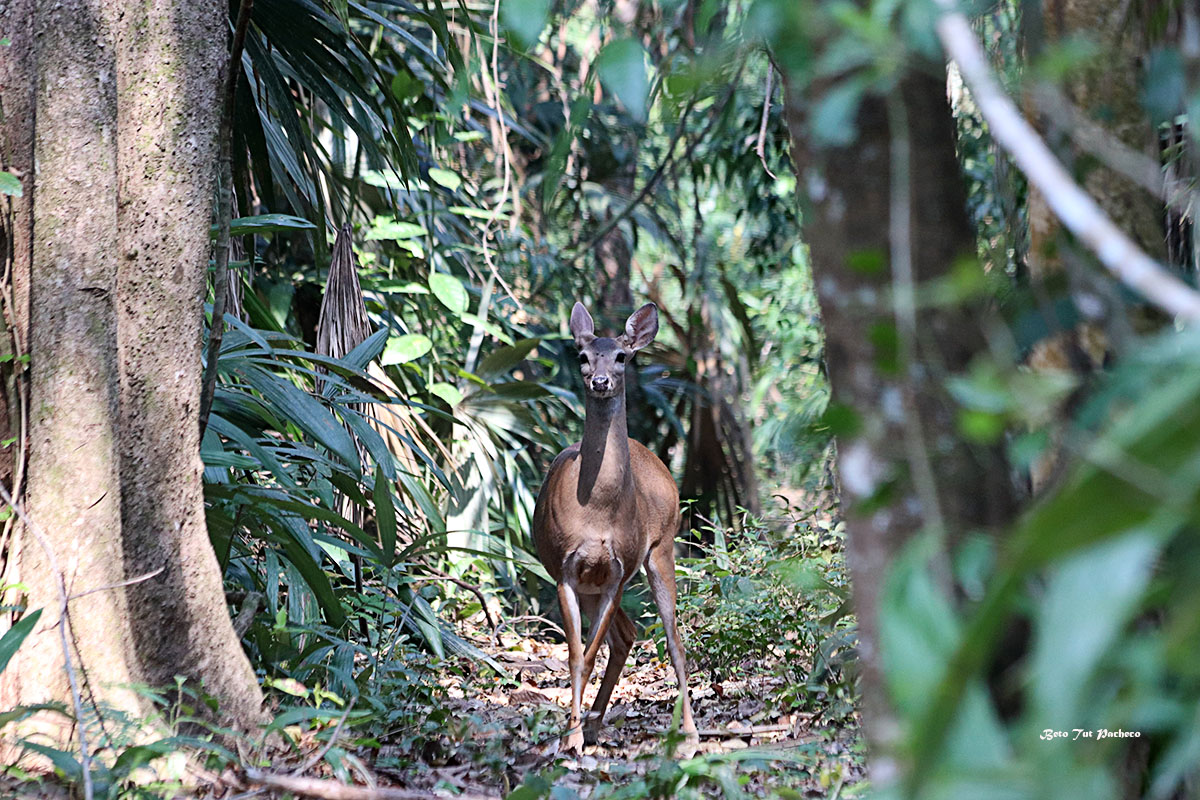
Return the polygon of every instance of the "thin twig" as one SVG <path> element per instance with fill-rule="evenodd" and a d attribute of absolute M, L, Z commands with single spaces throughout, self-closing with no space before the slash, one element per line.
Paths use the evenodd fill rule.
<path fill-rule="evenodd" d="M 487 599 L 480 588 L 470 583 L 442 572 L 425 567 L 425 571 L 431 574 L 418 576 L 418 580 L 443 580 L 451 582 L 473 593 L 481 603 L 482 610 L 494 636 L 497 629 L 497 624 L 493 619 L 487 605 Z"/>
<path fill-rule="evenodd" d="M 157 576 L 164 571 L 165 567 L 161 567 L 151 572 L 122 581 L 97 587 L 73 594 L 68 597 L 68 600 L 76 600 L 91 594 L 124 587 L 143 582 Z"/>
<path fill-rule="evenodd" d="M 995 139 L 1010 155 L 1032 185 L 1042 192 L 1052 210 L 1069 230 L 1096 254 L 1101 263 L 1120 280 L 1166 312 L 1192 322 L 1200 320 L 1200 295 L 1143 251 L 1109 219 L 1093 198 L 1078 186 L 997 83 L 967 18 L 955 9 L 954 0 L 936 0 L 943 13 L 936 25 L 937 34 L 948 54 L 956 63 Z"/>
<path fill-rule="evenodd" d="M 233 199 L 232 174 L 232 124 L 242 53 L 254 0 L 241 0 L 232 41 L 223 94 L 224 100 L 218 134 L 219 142 L 218 231 L 217 241 L 214 250 L 214 285 L 213 306 L 206 362 L 202 380 L 199 424 L 202 438 L 206 429 L 216 388 L 218 359 L 225 325 L 224 320 L 229 275 L 230 229 Z"/>
<path fill-rule="evenodd" d="M 773 179 L 777 177 L 768 166 L 765 155 L 766 134 L 772 101 L 774 66 L 769 61 L 764 94 L 764 100 L 757 141 L 755 150 L 766 173 Z"/>
<path fill-rule="evenodd" d="M 70 655 L 67 630 L 70 623 L 68 606 L 69 602 L 64 575 L 59 566 L 54 552 L 46 536 L 0 483 L 0 498 L 11 507 L 38 543 L 45 555 L 50 569 L 54 576 L 60 602 L 59 631 L 64 660 L 64 669 L 68 678 L 76 719 L 81 759 L 81 768 L 85 800 L 93 800 L 94 793 L 91 770 L 91 759 L 88 750 L 81 695 L 77 678 Z"/>
<path fill-rule="evenodd" d="M 565 637 L 565 633 L 562 628 L 551 620 L 541 615 L 525 615 L 501 620 L 493 634 L 499 645 L 499 636 L 500 632 L 509 627 L 515 627 L 516 623 L 528 621 L 538 621 Z"/>
<path fill-rule="evenodd" d="M 1050 84 L 1039 84 L 1032 90 L 1030 95 L 1040 113 L 1049 118 L 1066 133 L 1079 148 L 1097 158 L 1109 167 L 1180 213 L 1189 214 L 1189 204 L 1170 191 L 1161 166 L 1154 158 L 1129 146 L 1071 103 L 1062 91 Z"/>
<path fill-rule="evenodd" d="M 322 748 L 302 765 L 291 773 L 293 777 L 302 775 L 322 760 L 328 753 L 335 743 L 341 731 L 343 726 L 353 709 L 353 704 L 349 704 L 340 717 L 328 740 Z"/>
<path fill-rule="evenodd" d="M 687 118 L 695 104 L 698 95 L 692 95 L 680 116 L 676 131 L 667 146 L 665 155 L 642 188 L 618 214 L 609 219 L 593 237 L 590 241 L 564 260 L 564 263 L 571 263 L 591 252 L 601 240 L 627 217 L 649 194 L 657 185 L 674 159 L 673 154 L 676 145 L 685 132 Z M 714 116 L 700 136 L 691 141 L 683 156 L 684 161 L 689 158 L 697 145 L 706 135 L 720 115 L 733 92 L 731 87 L 720 107 L 715 110 Z"/>
<path fill-rule="evenodd" d="M 499 30 L 499 0 L 494 0 L 489 26 L 492 42 L 491 63 L 489 72 L 488 60 L 478 39 L 476 43 L 479 49 L 483 66 L 481 81 L 488 101 L 495 115 L 491 123 L 493 134 L 493 148 L 501 158 L 503 181 L 499 196 L 485 225 L 481 239 L 481 251 L 493 278 L 520 310 L 522 304 L 502 277 L 493 259 L 488 241 L 489 236 L 494 237 L 494 228 L 509 192 L 511 179 L 510 164 L 510 149 L 508 143 L 508 133 L 501 101 L 498 66 Z M 475 324 L 475 333 L 482 335 L 483 320 L 482 316 Z M 519 194 L 514 192 L 514 215 L 518 214 Z"/>

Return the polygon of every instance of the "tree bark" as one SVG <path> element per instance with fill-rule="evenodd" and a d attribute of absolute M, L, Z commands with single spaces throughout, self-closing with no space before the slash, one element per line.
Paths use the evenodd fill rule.
<path fill-rule="evenodd" d="M 912 279 L 918 285 L 949 274 L 958 258 L 976 250 L 955 150 L 955 132 L 943 82 L 929 72 L 909 71 L 895 96 L 903 108 L 906 130 L 892 131 L 886 97 L 866 95 L 856 118 L 857 140 L 847 146 L 820 146 L 808 132 L 807 109 L 823 87 L 798 92 L 787 79 L 786 111 L 812 266 L 825 328 L 827 364 L 834 402 L 849 407 L 857 421 L 838 440 L 838 462 L 847 527 L 846 547 L 858 627 L 864 731 L 872 752 L 871 770 L 877 787 L 891 783 L 899 773 L 894 748 L 899 730 L 886 689 L 880 650 L 879 625 L 882 590 L 892 561 L 913 533 L 942 523 L 948 543 L 970 530 L 1004 523 L 1016 507 L 1004 462 L 996 449 L 967 447 L 957 436 L 954 406 L 944 393 L 942 377 L 962 370 L 983 345 L 978 309 L 955 307 L 917 308 L 915 337 L 905 361 L 904 332 L 892 307 L 894 267 L 905 254 L 892 251 L 892 133 L 904 134 L 910 144 L 911 179 L 907 198 Z M 912 463 L 914 423 L 933 485 L 933 498 L 920 487 L 921 464 Z"/>
<path fill-rule="evenodd" d="M 222 702 L 222 713 L 245 724 L 256 719 L 262 699 L 257 682 L 233 629 L 225 603 L 220 569 L 208 537 L 203 502 L 198 428 L 202 326 L 201 310 L 210 249 L 210 227 L 219 149 L 217 139 L 223 98 L 219 97 L 228 36 L 227 5 L 220 0 L 142 1 L 122 13 L 117 30 L 119 253 L 116 314 L 121 413 L 120 421 L 121 511 L 127 573 L 165 569 L 160 578 L 132 586 L 128 595 L 139 612 L 133 619 L 133 641 L 145 680 L 153 685 L 169 684 L 177 673 L 199 681 Z"/>
<path fill-rule="evenodd" d="M 72 659 L 88 697 L 140 719 L 153 718 L 154 708 L 130 688 L 131 683 L 170 688 L 179 674 L 218 699 L 224 723 L 247 728 L 258 719 L 262 695 L 228 617 L 218 564 L 209 542 L 204 518 L 197 420 L 200 370 L 201 315 L 216 165 L 220 75 L 227 37 L 226 7 L 217 0 L 107 3 L 102 0 L 73 0 L 36 4 L 33 45 L 36 68 L 35 151 L 37 170 L 31 183 L 33 263 L 29 325 L 32 361 L 29 475 L 26 507 L 53 547 L 71 595 L 160 571 L 151 579 L 90 594 L 69 606 Z M 16 576 L 28 586 L 27 608 L 45 608 L 40 622 L 0 682 L 0 707 L 67 699 L 54 580 L 42 550 L 26 531 L 16 554 Z M 47 718 L 34 723 L 60 741 L 70 738 Z"/>
<path fill-rule="evenodd" d="M 1045 44 L 1059 44 L 1070 37 L 1085 36 L 1099 46 L 1103 55 L 1066 81 L 1063 89 L 1066 99 L 1116 140 L 1159 163 L 1158 140 L 1140 101 L 1141 64 L 1148 44 L 1143 25 L 1130 25 L 1130 8 L 1100 0 L 1043 0 L 1035 36 L 1027 36 L 1029 49 L 1035 53 Z M 1068 330 L 1055 330 L 1034 345 L 1027 361 L 1035 370 L 1069 372 L 1083 378 L 1099 370 L 1112 352 L 1120 352 L 1135 325 L 1158 328 L 1165 320 L 1155 315 L 1129 314 L 1113 293 L 1098 293 L 1085 282 L 1087 261 L 1073 253 L 1071 240 L 1042 193 L 1030 185 L 1028 196 L 1029 252 L 1027 258 L 1030 280 L 1046 285 L 1060 284 L 1083 290 L 1104 303 L 1103 312 Z M 1161 262 L 1168 257 L 1164 202 L 1101 161 L 1089 159 L 1086 171 L 1077 168 L 1078 181 L 1111 220 L 1145 252 Z M 1031 490 L 1038 494 L 1055 483 L 1066 463 L 1062 457 L 1063 422 L 1051 431 L 1051 447 L 1030 467 Z M 1042 119 L 1034 102 L 1029 104 L 1027 114 L 1051 144 L 1060 143 L 1059 155 L 1067 165 L 1081 161 L 1082 153 L 1067 141 L 1067 131 L 1059 129 L 1054 119 Z M 1064 402 L 1057 415 L 1064 420 L 1078 400 L 1081 391 Z"/>
<path fill-rule="evenodd" d="M 1159 161 L 1157 138 L 1141 105 L 1139 78 L 1148 43 L 1142 25 L 1130 24 L 1131 9 L 1125 4 L 1114 4 L 1105 0 L 1042 0 L 1041 34 L 1044 42 L 1054 44 L 1082 34 L 1100 46 L 1103 56 L 1084 68 L 1063 86 L 1067 99 L 1125 145 Z M 1126 232 L 1143 251 L 1162 262 L 1167 256 L 1163 202 L 1103 163 L 1095 163 L 1082 175 L 1081 184 L 1117 226 Z M 1033 278 L 1043 278 L 1062 269 L 1062 226 L 1039 191 L 1030 186 L 1028 214 L 1030 233 L 1029 265 Z M 1072 148 L 1067 148 L 1068 164 L 1081 154 Z M 1062 140 L 1064 132 L 1051 131 L 1050 141 Z M 1035 50 L 1041 42 L 1031 43 Z"/>
<path fill-rule="evenodd" d="M 115 355 L 116 331 L 112 305 L 115 288 L 117 229 L 115 85 L 111 17 L 102 0 L 69 4 L 36 3 L 33 45 L 36 65 L 34 149 L 37 170 L 31 177 L 33 248 L 30 319 L 31 391 L 28 512 L 39 524 L 64 571 L 67 592 L 77 592 L 125 579 L 122 557 L 117 454 L 118 379 Z M 56 627 L 59 623 L 56 583 L 45 554 L 26 534 L 19 539 L 18 576 L 28 588 L 28 609 L 44 608 L 40 622 L 4 675 L 7 690 L 3 706 L 67 699 L 68 689 Z M 76 657 L 105 682 L 128 685 L 140 678 L 123 647 L 112 647 L 130 612 L 120 591 L 91 595 L 86 619 L 73 620 L 70 631 Z M 121 697 L 99 696 L 120 707 L 138 707 L 131 692 Z M 41 721 L 52 729 L 60 721 L 47 717 Z M 54 731 L 54 737 L 69 741 L 69 732 Z"/>

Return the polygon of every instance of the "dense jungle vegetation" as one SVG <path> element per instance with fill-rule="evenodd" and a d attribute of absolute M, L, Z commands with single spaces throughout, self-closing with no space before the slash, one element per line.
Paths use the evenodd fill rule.
<path fill-rule="evenodd" d="M 0 794 L 33 797 L 620 798 L 675 797 L 1190 798 L 1200 779 L 1200 582 L 1200 339 L 1194 218 L 1200 11 L 1182 0 L 984 0 L 958 6 L 951 0 L 226 0 L 123 2 L 8 0 L 0 6 L 0 196 L 3 200 L 0 363 Z M 641 578 L 621 601 L 640 632 L 597 743 L 574 753 L 562 747 L 571 689 L 557 590 L 530 539 L 535 497 L 553 457 L 583 433 L 585 390 L 567 321 L 577 300 L 588 304 L 599 332 L 617 332 L 644 302 L 657 304 L 659 335 L 626 369 L 629 434 L 664 461 L 678 483 L 684 514 L 676 545 L 679 616 L 701 744 L 686 743 L 662 624 Z"/>

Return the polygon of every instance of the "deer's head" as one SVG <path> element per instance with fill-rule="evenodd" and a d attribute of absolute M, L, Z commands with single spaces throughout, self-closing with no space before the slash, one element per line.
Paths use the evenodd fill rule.
<path fill-rule="evenodd" d="M 636 352 L 650 344 L 658 332 L 658 313 L 655 303 L 647 303 L 632 314 L 626 322 L 624 333 L 616 338 L 595 337 L 593 319 L 584 306 L 578 302 L 573 307 L 569 326 L 579 351 L 579 360 L 586 393 L 597 398 L 608 398 L 624 394 L 626 364 Z"/>

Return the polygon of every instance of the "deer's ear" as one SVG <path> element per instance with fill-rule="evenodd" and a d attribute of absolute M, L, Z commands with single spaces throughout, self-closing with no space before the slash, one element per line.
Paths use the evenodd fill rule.
<path fill-rule="evenodd" d="M 576 301 L 571 314 L 569 326 L 577 346 L 582 346 L 594 339 L 594 323 L 591 316 L 582 303 Z"/>
<path fill-rule="evenodd" d="M 624 334 L 621 338 L 621 343 L 630 350 L 639 350 L 650 344 L 655 338 L 658 331 L 658 313 L 657 306 L 653 303 L 647 303 L 632 314 L 627 321 Z"/>

